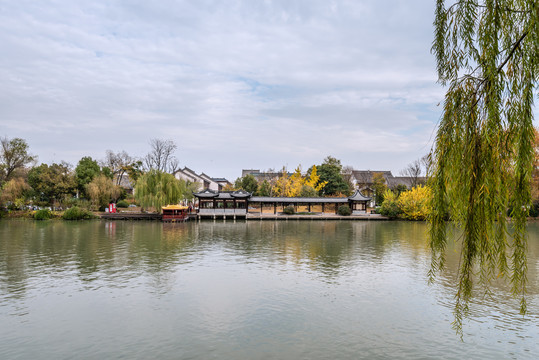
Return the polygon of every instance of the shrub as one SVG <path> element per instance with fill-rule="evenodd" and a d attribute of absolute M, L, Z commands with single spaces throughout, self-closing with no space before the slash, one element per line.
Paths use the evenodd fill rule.
<path fill-rule="evenodd" d="M 37 220 L 47 220 L 51 218 L 52 216 L 52 214 L 50 210 L 46 209 L 42 209 L 37 211 L 34 213 L 34 219 Z"/>
<path fill-rule="evenodd" d="M 283 213 L 288 215 L 292 215 L 296 213 L 295 212 L 294 206 L 290 205 L 288 206 L 283 209 Z"/>
<path fill-rule="evenodd" d="M 117 202 L 116 207 L 119 208 L 126 208 L 130 205 L 129 204 L 128 202 L 124 200 L 121 200 Z"/>
<path fill-rule="evenodd" d="M 431 198 L 431 193 L 430 188 L 423 186 L 417 186 L 411 190 L 401 194 L 398 200 L 398 204 L 402 212 L 402 217 L 408 220 L 424 220 L 428 217 L 429 213 L 429 207 L 428 205 Z"/>
<path fill-rule="evenodd" d="M 340 205 L 338 209 L 338 214 L 342 216 L 348 216 L 352 214 L 350 207 L 347 205 Z"/>
<path fill-rule="evenodd" d="M 384 194 L 384 201 L 379 209 L 379 213 L 384 216 L 391 217 L 389 218 L 394 218 L 401 214 L 402 212 L 399 206 L 397 199 L 397 195 L 392 191 L 388 189 Z"/>
<path fill-rule="evenodd" d="M 90 211 L 83 209 L 80 208 L 75 206 L 65 211 L 63 215 L 62 214 L 62 219 L 67 220 L 76 220 L 91 219 L 95 217 Z"/>

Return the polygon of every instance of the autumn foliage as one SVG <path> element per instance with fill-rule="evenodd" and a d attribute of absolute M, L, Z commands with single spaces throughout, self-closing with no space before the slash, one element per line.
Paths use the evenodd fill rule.
<path fill-rule="evenodd" d="M 412 190 L 403 192 L 398 196 L 392 190 L 387 190 L 384 194 L 384 200 L 379 211 L 382 215 L 394 218 L 398 217 L 407 220 L 426 220 L 429 214 L 429 205 L 432 196 L 430 188 L 423 186 L 415 186 Z"/>

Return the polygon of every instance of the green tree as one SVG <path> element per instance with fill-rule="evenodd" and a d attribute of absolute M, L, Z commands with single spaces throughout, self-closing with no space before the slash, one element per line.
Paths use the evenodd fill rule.
<path fill-rule="evenodd" d="M 9 139 L 5 137 L 0 139 L 0 185 L 7 181 L 11 180 L 16 175 L 17 171 L 24 169 L 29 164 L 35 161 L 36 157 L 28 153 L 29 146 L 24 139 L 18 138 Z"/>
<path fill-rule="evenodd" d="M 539 69 L 539 2 L 534 0 L 452 1 L 437 0 L 435 16 L 435 38 L 432 49 L 436 57 L 439 82 L 447 87 L 442 116 L 438 129 L 432 154 L 430 185 L 433 191 L 432 213 L 430 217 L 430 244 L 432 251 L 431 279 L 444 268 L 447 232 L 446 213 L 462 231 L 462 245 L 458 287 L 455 308 L 455 329 L 462 334 L 462 318 L 468 313 L 476 269 L 480 283 L 487 284 L 490 279 L 509 275 L 513 293 L 521 298 L 520 312 L 526 313 L 525 297 L 527 261 L 526 215 L 531 204 L 530 187 L 533 157 L 533 104 Z M 512 207 L 512 242 L 506 239 L 507 230 L 505 210 Z"/>
<path fill-rule="evenodd" d="M 271 196 L 272 192 L 272 188 L 269 182 L 265 179 L 260 185 L 258 191 L 258 195 L 261 196 Z"/>
<path fill-rule="evenodd" d="M 406 185 L 402 184 L 399 184 L 395 186 L 393 190 L 394 190 L 397 196 L 398 196 L 402 193 L 408 191 L 408 189 Z"/>
<path fill-rule="evenodd" d="M 326 182 L 326 184 L 321 190 L 321 195 L 333 195 L 342 194 L 349 195 L 350 191 L 349 186 L 341 174 L 342 168 L 341 161 L 331 156 L 328 156 L 321 165 L 316 168 L 318 173 L 319 179 L 319 183 Z"/>
<path fill-rule="evenodd" d="M 101 169 L 97 162 L 90 157 L 83 157 L 78 163 L 77 167 L 75 169 L 75 175 L 78 189 L 84 197 L 88 197 L 86 189 L 87 185 L 96 177 L 101 174 Z"/>
<path fill-rule="evenodd" d="M 189 200 L 193 200 L 194 199 L 194 195 L 193 194 L 199 191 L 201 186 L 202 185 L 198 182 L 194 182 L 182 180 L 179 180 L 182 191 L 184 198 L 185 199 Z"/>
<path fill-rule="evenodd" d="M 69 164 L 65 163 L 58 164 L 54 163 L 52 165 L 42 164 L 31 169 L 28 174 L 28 182 L 34 191 L 35 196 L 39 201 L 51 204 L 55 201 L 63 200 L 66 196 L 72 196 L 75 194 L 77 186 L 74 176 L 70 168 Z"/>
<path fill-rule="evenodd" d="M 108 178 L 112 180 L 114 177 L 114 175 L 112 171 L 109 167 L 105 166 L 101 168 L 101 174 Z"/>
<path fill-rule="evenodd" d="M 386 189 L 384 195 L 384 199 L 381 205 L 380 210 L 380 214 L 387 217 L 394 218 L 400 215 L 402 212 L 397 201 L 399 195 L 389 189 Z"/>
<path fill-rule="evenodd" d="M 258 187 L 258 183 L 254 176 L 252 174 L 248 174 L 242 178 L 238 179 L 238 180 L 235 185 L 236 189 L 242 189 L 253 194 L 257 193 Z"/>
<path fill-rule="evenodd" d="M 383 203 L 384 199 L 384 195 L 387 189 L 387 187 L 385 179 L 383 175 L 383 173 L 377 172 L 375 172 L 372 177 L 373 185 L 372 184 L 375 194 L 375 202 L 377 205 L 381 205 Z"/>
<path fill-rule="evenodd" d="M 318 197 L 318 191 L 314 190 L 316 189 L 309 185 L 302 185 L 298 196 L 301 197 Z"/>
<path fill-rule="evenodd" d="M 157 170 L 151 170 L 144 174 L 143 174 L 137 182 L 135 189 L 135 199 L 144 207 L 155 207 L 160 214 L 162 206 L 170 204 L 177 204 L 180 199 L 184 198 L 186 194 L 182 190 L 182 182 L 176 179 L 173 175 Z"/>
<path fill-rule="evenodd" d="M 136 184 L 136 183 L 143 173 L 142 169 L 143 165 L 142 161 L 138 160 L 134 161 L 126 166 L 124 168 L 127 173 L 132 184 Z"/>

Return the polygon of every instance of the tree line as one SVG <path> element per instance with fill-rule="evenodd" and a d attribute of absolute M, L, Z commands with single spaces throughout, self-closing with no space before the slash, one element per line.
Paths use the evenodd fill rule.
<path fill-rule="evenodd" d="M 237 190 L 241 189 L 249 192 L 256 196 L 291 197 L 308 197 L 331 196 L 349 196 L 352 192 L 354 186 L 351 181 L 351 177 L 346 177 L 341 161 L 331 156 L 327 156 L 321 165 L 312 165 L 304 174 L 300 165 L 297 166 L 293 173 L 289 173 L 284 166 L 278 173 L 270 169 L 265 174 L 272 174 L 259 181 L 251 173 L 245 176 L 236 180 L 233 185 L 225 188 L 225 190 Z"/>
<path fill-rule="evenodd" d="M 153 139 L 149 142 L 150 150 L 143 158 L 137 158 L 124 151 L 115 152 L 111 150 L 106 150 L 104 159 L 97 160 L 87 156 L 81 158 L 75 167 L 64 161 L 48 165 L 44 163 L 38 165 L 37 156 L 30 153 L 28 145 L 24 139 L 3 137 L 1 141 L 0 172 L 0 207 L 13 210 L 34 207 L 68 208 L 75 205 L 94 210 L 103 210 L 110 201 L 125 205 L 124 199 L 142 206 L 160 209 L 164 204 L 176 203 L 181 199 L 192 199 L 192 194 L 198 190 L 198 184 L 176 179 L 172 174 L 178 169 L 179 162 L 175 155 L 178 146 L 171 140 Z M 259 181 L 251 174 L 239 179 L 223 190 L 235 190 L 242 189 L 259 196 L 294 197 L 327 197 L 350 196 L 354 190 L 352 167 L 342 165 L 341 161 L 328 155 L 321 164 L 312 165 L 303 173 L 300 164 L 291 174 L 283 167 L 277 176 L 272 176 Z M 373 177 L 373 186 L 377 204 L 382 204 L 387 186 L 382 175 L 375 173 Z M 401 174 L 418 177 L 421 172 L 418 160 L 403 170 Z M 135 189 L 135 198 L 126 193 L 125 184 L 128 180 Z M 399 193 L 407 189 L 398 189 Z"/>
<path fill-rule="evenodd" d="M 197 190 L 197 184 L 176 179 L 172 174 L 178 167 L 178 161 L 174 154 L 178 146 L 171 140 L 153 139 L 149 141 L 150 149 L 147 155 L 140 159 L 130 155 L 125 151 L 115 152 L 107 149 L 104 159 L 97 160 L 87 156 L 81 158 L 75 167 L 63 161 L 49 165 L 44 163 L 37 165 L 37 156 L 31 154 L 27 142 L 23 139 L 2 137 L 0 141 L 0 207 L 7 210 L 41 207 L 64 208 L 76 206 L 102 211 L 111 201 L 116 202 L 126 199 L 147 207 L 159 208 L 166 203 L 178 203 L 179 200 L 192 198 L 192 192 Z M 141 190 L 135 198 L 126 193 L 125 184 L 128 180 L 134 188 Z"/>

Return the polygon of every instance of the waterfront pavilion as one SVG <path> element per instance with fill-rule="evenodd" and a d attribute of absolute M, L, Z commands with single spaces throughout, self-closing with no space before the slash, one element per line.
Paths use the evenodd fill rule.
<path fill-rule="evenodd" d="M 252 194 L 243 190 L 233 191 L 216 191 L 208 189 L 198 193 L 194 193 L 194 196 L 198 199 L 199 205 L 198 214 L 202 216 L 206 215 L 211 216 L 218 215 L 245 216 L 247 212 L 249 196 L 250 198 Z"/>
<path fill-rule="evenodd" d="M 233 191 L 221 191 L 205 190 L 193 195 L 199 199 L 199 215 L 204 216 L 227 215 L 233 215 L 246 216 L 247 213 L 252 214 L 272 214 L 276 215 L 282 213 L 287 206 L 293 206 L 296 213 L 306 213 L 337 214 L 339 206 L 344 205 L 348 205 L 352 211 L 352 215 L 366 214 L 367 205 L 371 198 L 364 196 L 358 189 L 351 197 L 336 197 L 332 198 L 316 197 L 270 197 L 252 196 L 250 193 L 243 190 Z"/>

